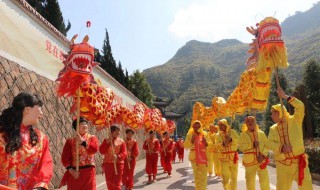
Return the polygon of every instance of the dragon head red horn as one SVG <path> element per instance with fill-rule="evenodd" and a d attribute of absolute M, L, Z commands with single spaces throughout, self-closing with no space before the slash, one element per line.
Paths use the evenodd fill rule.
<path fill-rule="evenodd" d="M 75 40 L 78 36 L 78 34 L 75 34 L 70 41 L 70 46 L 71 44 L 70 49 L 72 49 L 72 45 L 74 45 L 74 42 Z"/>

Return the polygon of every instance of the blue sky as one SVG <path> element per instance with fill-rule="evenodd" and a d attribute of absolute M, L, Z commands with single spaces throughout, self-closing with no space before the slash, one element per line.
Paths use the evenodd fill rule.
<path fill-rule="evenodd" d="M 90 44 L 101 50 L 105 35 L 105 29 L 107 29 L 109 34 L 113 55 L 116 61 L 121 61 L 123 68 L 127 68 L 130 74 L 135 70 L 139 69 L 140 71 L 155 66 L 163 64 L 173 57 L 178 49 L 191 40 L 197 40 L 207 42 L 215 42 L 224 39 L 236 39 L 247 43 L 251 41 L 252 36 L 246 32 L 245 27 L 254 25 L 266 16 L 274 16 L 281 22 L 290 15 L 294 15 L 296 11 L 305 11 L 311 8 L 313 4 L 320 0 L 244 0 L 240 1 L 234 0 L 90 0 L 84 0 L 78 1 L 72 0 L 58 0 L 64 19 L 70 21 L 72 26 L 67 36 L 69 40 L 75 34 L 79 34 L 82 39 L 84 35 L 89 34 L 90 40 Z M 88 29 L 86 25 L 87 20 L 91 21 L 91 27 Z"/>

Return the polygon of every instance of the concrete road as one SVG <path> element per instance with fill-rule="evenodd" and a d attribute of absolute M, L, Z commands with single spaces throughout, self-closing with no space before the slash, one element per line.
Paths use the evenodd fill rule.
<path fill-rule="evenodd" d="M 144 159 L 137 162 L 135 173 L 135 182 L 134 189 L 147 190 L 153 189 L 156 190 L 162 190 L 166 189 L 177 190 L 194 190 L 193 174 L 192 170 L 191 165 L 187 158 L 189 153 L 187 150 L 185 153 L 185 162 L 178 162 L 173 164 L 173 168 L 172 177 L 168 178 L 166 173 L 164 173 L 159 161 L 158 169 L 157 182 L 152 184 L 146 184 L 147 176 L 145 173 L 145 161 Z M 245 170 L 241 163 L 241 159 L 239 162 L 238 179 L 238 190 L 246 190 L 245 181 Z M 222 184 L 220 179 L 216 177 L 208 178 L 208 184 L 207 189 L 223 190 Z M 268 166 L 269 175 L 270 179 L 270 190 L 276 190 L 276 171 L 274 167 Z M 101 175 L 97 175 L 97 190 L 105 190 L 107 189 L 105 181 L 104 176 Z M 314 190 L 320 190 L 320 182 L 314 182 L 313 187 Z M 295 184 L 294 182 L 292 190 L 298 190 L 296 182 Z M 256 190 L 260 190 L 258 181 L 257 177 L 256 186 Z M 66 187 L 60 189 L 65 190 Z"/>

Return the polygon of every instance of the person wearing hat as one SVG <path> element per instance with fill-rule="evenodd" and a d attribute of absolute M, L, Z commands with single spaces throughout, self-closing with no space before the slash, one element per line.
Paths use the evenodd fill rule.
<path fill-rule="evenodd" d="M 97 154 L 98 148 L 98 140 L 95 136 L 88 133 L 88 121 L 84 118 L 80 116 L 79 123 L 79 135 L 78 133 L 72 138 L 67 139 L 66 143 L 65 143 L 61 157 L 62 163 L 67 170 L 64 175 L 60 184 L 60 187 L 66 185 L 68 189 L 77 189 L 81 190 L 90 189 L 96 189 L 96 180 L 95 176 L 96 172 L 95 167 L 95 161 L 94 156 L 96 152 Z M 79 171 L 76 171 L 76 145 L 77 141 L 79 144 Z M 72 123 L 73 130 L 76 130 L 77 120 L 76 118 Z"/>
<path fill-rule="evenodd" d="M 184 156 L 184 147 L 183 143 L 184 145 L 184 141 L 182 137 L 182 136 L 178 136 L 177 147 L 178 160 L 183 162 Z"/>
<path fill-rule="evenodd" d="M 201 123 L 198 119 L 192 123 L 192 125 L 187 134 L 186 139 L 184 143 L 184 147 L 190 149 L 189 158 L 190 161 L 192 166 L 194 176 L 195 188 L 197 190 L 205 190 L 207 186 L 207 169 L 208 161 L 206 151 L 207 153 L 207 148 L 211 147 L 212 143 L 209 136 L 208 136 L 207 132 L 203 131 L 203 128 Z"/>
<path fill-rule="evenodd" d="M 119 137 L 120 135 L 120 127 L 114 125 L 110 127 L 111 134 L 109 138 L 104 140 L 102 144 L 100 145 L 99 149 L 100 153 L 104 155 L 103 165 L 103 168 L 105 175 L 106 182 L 108 190 L 121 190 L 121 185 L 123 173 L 124 165 L 124 160 L 125 160 L 127 156 L 127 152 L 126 147 L 124 140 Z M 115 165 L 116 163 L 116 167 L 115 169 Z"/>
<path fill-rule="evenodd" d="M 213 144 L 212 148 L 208 149 L 208 173 L 211 178 L 212 175 L 214 170 L 215 176 L 221 177 L 221 165 L 218 157 L 218 153 L 216 147 L 214 146 L 215 142 L 215 139 L 218 133 L 218 128 L 220 128 L 216 125 L 212 124 L 209 126 L 209 130 L 208 134 Z"/>
<path fill-rule="evenodd" d="M 243 153 L 243 165 L 245 169 L 246 186 L 247 190 L 255 190 L 256 174 L 259 178 L 260 188 L 262 190 L 270 190 L 268 170 L 267 171 L 266 167 L 269 162 L 268 155 L 267 157 L 268 151 L 266 147 L 267 138 L 264 132 L 260 130 L 255 120 L 254 116 L 247 116 L 245 119 L 245 123 L 242 127 L 242 132 L 239 139 L 239 148 Z"/>
<path fill-rule="evenodd" d="M 219 132 L 216 138 L 216 142 L 215 145 L 219 152 L 219 159 L 221 163 L 222 184 L 225 189 L 232 190 L 236 190 L 237 188 L 238 163 L 238 154 L 237 150 L 238 144 L 238 138 L 239 136 L 237 132 L 233 129 L 231 129 L 231 127 L 226 119 L 222 119 L 218 122 L 219 128 Z"/>
<path fill-rule="evenodd" d="M 148 175 L 148 183 L 156 182 L 157 169 L 158 159 L 158 155 L 160 148 L 160 144 L 158 139 L 154 137 L 156 136 L 155 135 L 153 131 L 150 131 L 149 134 L 149 138 L 148 138 L 144 141 L 143 148 L 146 152 L 146 172 Z"/>
<path fill-rule="evenodd" d="M 122 183 L 125 187 L 125 190 L 132 190 L 134 182 L 133 178 L 134 176 L 134 171 L 136 164 L 136 158 L 139 154 L 139 150 L 137 141 L 133 138 L 134 132 L 135 134 L 134 130 L 128 128 L 125 132 L 126 133 L 126 137 L 125 141 L 127 152 L 127 156 L 125 160 L 124 166 L 124 170 L 122 179 Z"/>
<path fill-rule="evenodd" d="M 163 138 L 161 146 L 161 149 L 163 153 L 163 165 L 164 171 L 166 171 L 168 173 L 168 177 L 171 177 L 172 165 L 172 161 L 173 145 L 173 141 L 170 137 L 168 132 L 164 132 L 163 134 Z"/>
<path fill-rule="evenodd" d="M 275 123 L 270 129 L 267 144 L 266 143 L 267 148 L 273 151 L 274 153 L 276 163 L 277 183 L 277 189 L 286 190 L 291 190 L 293 180 L 297 182 L 299 190 L 313 190 L 311 177 L 308 165 L 308 157 L 305 153 L 303 138 L 302 124 L 304 116 L 304 105 L 301 101 L 294 97 L 289 96 L 280 88 L 278 88 L 277 92 L 280 97 L 287 100 L 289 104 L 294 107 L 294 114 L 292 115 L 289 114 L 284 106 L 280 104 L 273 105 L 271 111 L 271 118 Z"/>

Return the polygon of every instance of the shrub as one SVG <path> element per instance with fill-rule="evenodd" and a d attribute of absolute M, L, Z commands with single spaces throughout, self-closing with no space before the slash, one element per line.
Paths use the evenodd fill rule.
<path fill-rule="evenodd" d="M 306 140 L 305 143 L 305 147 L 306 153 L 309 157 L 309 168 L 311 173 L 313 173 L 320 174 L 320 139 L 316 139 L 314 140 Z"/>
<path fill-rule="evenodd" d="M 309 168 L 311 173 L 320 174 L 320 138 L 316 138 L 318 139 L 307 139 L 304 141 L 305 147 L 305 151 L 309 158 L 308 160 L 309 162 Z M 274 162 L 274 155 L 272 151 L 269 151 L 269 157 L 271 162 Z"/>

